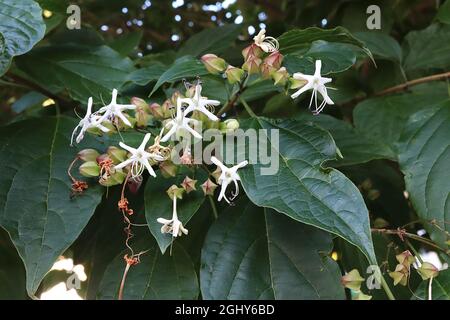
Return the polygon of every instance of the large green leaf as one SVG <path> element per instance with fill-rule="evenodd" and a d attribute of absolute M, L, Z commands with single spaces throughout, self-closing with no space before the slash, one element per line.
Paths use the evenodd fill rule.
<path fill-rule="evenodd" d="M 150 238 L 148 241 L 141 241 L 142 250 L 150 249 L 147 253 L 141 256 L 139 264 L 131 267 L 128 273 L 124 287 L 123 295 L 123 299 L 130 300 L 139 300 L 186 299 L 192 300 L 197 299 L 199 292 L 197 275 L 194 269 L 194 265 L 189 256 L 181 246 L 174 242 L 172 256 L 167 253 L 163 256 L 157 246 Z M 108 267 L 103 278 L 97 297 L 100 299 L 117 299 L 118 293 L 124 270 L 126 265 L 123 257 L 128 252 L 123 252 L 117 256 L 114 260 Z"/>
<path fill-rule="evenodd" d="M 19 1 L 13 0 L 0 0 L 0 77 L 6 72 L 10 64 L 11 60 L 14 56 L 21 55 L 31 50 L 34 45 L 44 37 L 45 29 L 45 24 L 42 17 L 42 10 L 36 2 L 31 0 L 23 0 Z"/>
<path fill-rule="evenodd" d="M 307 122 L 291 120 L 277 121 L 269 121 L 262 118 L 254 118 L 248 127 L 255 129 L 263 129 L 268 130 L 267 137 L 272 159 L 276 157 L 279 162 L 279 168 L 276 174 L 264 174 L 261 169 L 268 166 L 259 163 L 249 165 L 241 170 L 240 174 L 243 186 L 250 199 L 257 205 L 272 208 L 304 223 L 312 225 L 338 235 L 360 248 L 372 263 L 376 262 L 372 244 L 368 213 L 362 197 L 358 190 L 349 179 L 335 169 L 324 169 L 322 166 L 325 161 L 336 159 L 336 145 L 330 134 L 326 131 Z M 278 132 L 279 139 L 272 140 L 272 132 Z M 264 137 L 264 133 L 260 132 L 260 139 Z"/>
<path fill-rule="evenodd" d="M 422 109 L 430 107 L 448 99 L 448 91 L 446 83 L 435 83 L 426 85 L 414 87 L 412 92 L 382 97 L 368 99 L 358 104 L 353 113 L 355 127 L 358 132 L 362 133 L 395 152 L 395 145 L 398 140 L 406 122 L 410 115 Z"/>
<path fill-rule="evenodd" d="M 447 0 L 447 1 L 440 6 L 438 12 L 436 16 L 436 19 L 443 23 L 450 24 L 450 1 Z"/>
<path fill-rule="evenodd" d="M 349 45 L 338 43 L 334 43 L 323 41 L 315 41 L 310 48 L 305 54 L 295 53 L 286 55 L 284 61 L 284 65 L 290 73 L 299 72 L 306 74 L 314 74 L 315 70 L 315 60 L 322 60 L 323 63 L 322 74 L 338 73 L 346 70 L 353 66 L 356 61 L 356 55 L 354 50 Z"/>
<path fill-rule="evenodd" d="M 245 200 L 241 200 L 237 205 L 226 210 L 212 226 L 209 231 L 202 252 L 202 264 L 200 278 L 202 295 L 204 299 L 341 299 L 345 297 L 343 288 L 340 284 L 340 273 L 338 265 L 327 256 L 333 247 L 332 239 L 329 234 L 306 225 L 294 221 L 270 209 L 259 208 Z"/>
<path fill-rule="evenodd" d="M 183 45 L 178 52 L 177 56 L 179 57 L 187 55 L 196 56 L 208 53 L 220 54 L 227 49 L 237 38 L 240 32 L 241 26 L 236 24 L 232 24 L 211 28 L 207 28 L 189 38 Z"/>
<path fill-rule="evenodd" d="M 151 65 L 134 71 L 128 75 L 128 80 L 129 80 L 139 85 L 144 86 L 153 81 L 154 81 L 158 80 L 168 67 L 160 63 L 155 63 Z"/>
<path fill-rule="evenodd" d="M 432 282 L 432 300 L 450 300 L 450 268 L 445 270 L 441 271 L 438 277 L 434 278 Z M 429 280 L 427 281 L 423 281 L 415 292 L 416 297 L 412 297 L 416 299 L 418 297 L 424 300 L 429 300 L 429 290 L 428 292 L 429 284 Z"/>
<path fill-rule="evenodd" d="M 405 175 L 406 188 L 410 195 L 410 199 L 419 216 L 427 220 L 435 220 L 443 230 L 450 231 L 450 197 L 450 185 L 448 180 L 450 169 L 450 102 L 445 102 L 438 106 L 421 111 L 411 116 L 399 141 L 399 160 L 401 168 Z M 441 232 L 434 232 L 431 236 L 441 242 L 445 242 L 446 236 Z"/>
<path fill-rule="evenodd" d="M 368 31 L 366 32 L 359 32 L 354 34 L 357 38 L 364 42 L 365 44 L 376 58 L 391 60 L 400 63 L 402 60 L 402 49 L 397 41 L 393 38 L 385 33 L 373 31 Z"/>
<path fill-rule="evenodd" d="M 15 123 L 0 129 L 0 170 L 2 174 L 0 180 L 0 223 L 10 234 L 12 240 L 25 264 L 27 279 L 27 291 L 31 296 L 35 293 L 42 279 L 57 258 L 78 236 L 88 222 L 101 198 L 102 192 L 99 187 L 90 187 L 83 195 L 71 198 L 71 182 L 67 175 L 67 169 L 77 151 L 69 146 L 71 132 L 75 124 L 71 119 L 58 117 L 29 120 Z"/>
<path fill-rule="evenodd" d="M 333 29 L 323 29 L 314 27 L 303 29 L 294 29 L 284 33 L 278 38 L 280 47 L 280 51 L 284 54 L 299 52 L 304 52 L 308 50 L 312 42 L 318 40 L 322 40 L 330 42 L 344 43 L 354 45 L 362 49 L 368 56 L 372 58 L 372 55 L 370 51 L 363 42 L 354 37 L 349 31 L 342 27 L 337 27 Z"/>
<path fill-rule="evenodd" d="M 403 62 L 403 66 L 406 72 L 415 74 L 420 71 L 423 71 L 427 73 L 436 69 L 447 70 L 450 65 L 450 25 L 433 24 L 425 29 L 418 31 L 412 31 L 406 36 L 403 45 L 404 57 Z"/>
<path fill-rule="evenodd" d="M 202 205 L 205 199 L 203 192 L 199 184 L 206 180 L 206 178 L 201 179 L 184 171 L 173 178 L 166 179 L 159 173 L 156 178 L 150 177 L 145 189 L 145 212 L 147 223 L 152 234 L 156 240 L 163 254 L 173 241 L 172 235 L 161 233 L 161 224 L 157 222 L 157 218 L 162 217 L 167 219 L 171 219 L 173 205 L 172 201 L 167 195 L 166 190 L 174 184 L 179 186 L 180 184 L 187 175 L 194 179 L 199 179 L 199 183 L 197 183 L 197 190 L 191 192 L 183 195 L 183 199 L 177 201 L 177 212 L 180 220 L 185 227 L 189 221 Z"/>
<path fill-rule="evenodd" d="M 177 59 L 170 68 L 169 68 L 162 74 L 153 88 L 150 94 L 150 96 L 157 90 L 165 83 L 170 83 L 181 80 L 185 78 L 193 78 L 204 75 L 208 74 L 208 73 L 204 66 L 200 61 L 189 56 L 184 56 L 184 57 Z"/>
<path fill-rule="evenodd" d="M 97 101 L 107 101 L 111 95 L 112 88 L 120 89 L 129 75 L 134 69 L 133 64 L 130 59 L 122 56 L 117 52 L 106 46 L 99 46 L 89 47 L 69 45 L 62 45 L 60 46 L 48 46 L 37 49 L 27 55 L 17 59 L 17 63 L 20 69 L 25 72 L 36 82 L 54 92 L 56 92 L 66 89 L 73 98 L 81 102 L 86 102 L 91 95 Z"/>

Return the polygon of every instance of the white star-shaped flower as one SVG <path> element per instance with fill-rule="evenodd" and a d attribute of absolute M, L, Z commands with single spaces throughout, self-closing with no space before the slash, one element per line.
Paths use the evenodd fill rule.
<path fill-rule="evenodd" d="M 131 155 L 128 159 L 121 163 L 115 166 L 115 169 L 120 169 L 125 167 L 131 164 L 131 177 L 135 178 L 141 175 L 146 168 L 151 176 L 156 177 L 155 173 L 149 162 L 150 159 L 153 159 L 157 161 L 163 161 L 164 159 L 163 157 L 157 154 L 151 153 L 145 151 L 145 147 L 150 138 L 150 133 L 147 133 L 144 138 L 141 144 L 137 149 L 129 146 L 123 143 L 124 142 L 119 142 L 120 147 L 128 151 Z"/>
<path fill-rule="evenodd" d="M 164 136 L 161 140 L 161 142 L 165 142 L 169 140 L 174 134 L 177 139 L 185 132 L 189 132 L 195 137 L 199 139 L 203 139 L 202 138 L 201 134 L 194 130 L 189 124 L 197 125 L 198 121 L 194 119 L 187 118 L 181 108 L 181 101 L 178 97 L 177 104 L 177 111 L 176 116 L 165 125 L 166 128 L 169 128 L 169 130 Z"/>
<path fill-rule="evenodd" d="M 188 234 L 188 230 L 186 229 L 178 218 L 177 214 L 176 203 L 177 199 L 174 195 L 173 200 L 173 212 L 172 219 L 169 220 L 164 218 L 159 218 L 158 217 L 157 222 L 163 224 L 161 228 L 161 233 L 167 233 L 171 234 L 175 238 L 182 235 L 183 234 L 187 235 Z"/>
<path fill-rule="evenodd" d="M 111 103 L 101 108 L 97 112 L 98 114 L 102 114 L 101 119 L 103 121 L 107 120 L 111 121 L 116 118 L 120 118 L 124 124 L 131 127 L 132 126 L 130 122 L 123 113 L 124 110 L 132 110 L 136 109 L 136 106 L 132 104 L 127 105 L 119 104 L 117 102 L 117 97 L 118 91 L 115 89 L 113 89 Z"/>
<path fill-rule="evenodd" d="M 218 199 L 219 202 L 223 198 L 229 203 L 239 194 L 239 190 L 238 181 L 240 181 L 240 177 L 237 170 L 247 165 L 249 163 L 246 160 L 230 168 L 226 167 L 223 163 L 219 161 L 216 157 L 212 156 L 211 160 L 216 166 L 220 168 L 221 173 L 217 181 L 221 186 L 221 190 Z M 226 189 L 230 183 L 234 182 L 235 186 L 235 192 L 230 200 L 225 196 Z"/>
<path fill-rule="evenodd" d="M 185 111 L 185 114 L 189 114 L 190 112 L 197 111 L 201 112 L 207 116 L 210 120 L 214 121 L 218 121 L 220 119 L 207 109 L 211 106 L 216 106 L 220 105 L 220 101 L 216 100 L 210 100 L 206 97 L 201 96 L 202 87 L 199 83 L 195 87 L 195 92 L 193 98 L 181 98 L 179 103 L 183 104 L 184 103 L 188 105 Z"/>
<path fill-rule="evenodd" d="M 305 85 L 293 94 L 290 96 L 294 99 L 303 93 L 309 90 L 313 90 L 309 106 L 310 109 L 314 98 L 315 104 L 315 108 L 314 113 L 316 114 L 320 113 L 327 104 L 331 105 L 335 104 L 328 95 L 327 90 L 326 84 L 331 82 L 333 80 L 331 78 L 321 77 L 321 68 L 322 64 L 321 60 L 316 60 L 315 65 L 315 71 L 314 75 L 305 75 L 301 73 L 294 73 L 292 78 L 299 80 L 306 80 L 307 82 Z M 317 92 L 319 92 L 323 98 L 323 100 L 319 106 L 317 102 Z"/>
<path fill-rule="evenodd" d="M 75 135 L 79 128 L 81 128 L 76 139 L 76 143 L 80 143 L 83 138 L 86 131 L 91 128 L 97 128 L 104 132 L 109 132 L 110 130 L 101 124 L 100 117 L 94 114 L 92 114 L 92 109 L 93 101 L 91 96 L 88 100 L 88 102 L 86 114 L 80 121 L 73 131 L 71 138 L 71 145 L 73 145 L 73 140 Z"/>
<path fill-rule="evenodd" d="M 265 36 L 266 29 L 261 29 L 257 35 L 253 38 L 255 44 L 259 47 L 265 52 L 268 53 L 278 51 L 279 47 L 279 44 L 277 40 L 273 37 L 269 36 Z"/>

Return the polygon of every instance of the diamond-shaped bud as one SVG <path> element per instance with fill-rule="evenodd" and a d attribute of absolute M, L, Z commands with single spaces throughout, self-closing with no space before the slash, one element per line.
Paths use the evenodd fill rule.
<path fill-rule="evenodd" d="M 243 64 L 242 69 L 248 72 L 248 74 L 256 74 L 260 72 L 259 67 L 261 64 L 261 59 L 254 57 L 252 58 L 250 58 Z"/>
<path fill-rule="evenodd" d="M 396 256 L 397 261 L 401 264 L 409 268 L 411 264 L 412 264 L 415 262 L 415 258 L 408 249 L 405 251 L 397 255 Z"/>
<path fill-rule="evenodd" d="M 252 43 L 252 44 L 242 50 L 242 54 L 244 58 L 244 60 L 247 60 L 251 58 L 258 58 L 262 56 L 263 54 L 263 53 L 262 49 L 258 46 L 256 44 Z"/>
<path fill-rule="evenodd" d="M 80 166 L 79 169 L 80 174 L 85 177 L 95 177 L 99 176 L 100 172 L 100 167 L 97 163 L 96 161 L 87 161 Z"/>
<path fill-rule="evenodd" d="M 282 67 L 276 71 L 272 73 L 272 77 L 275 85 L 285 85 L 285 84 L 289 78 L 289 75 L 285 67 Z"/>
<path fill-rule="evenodd" d="M 177 102 L 179 98 L 184 98 L 184 96 L 179 92 L 181 91 L 175 91 L 172 95 L 169 100 L 172 107 L 173 105 L 173 107 L 177 106 Z M 173 110 L 176 111 L 176 108 Z"/>
<path fill-rule="evenodd" d="M 231 84 L 233 84 L 237 83 L 241 81 L 244 75 L 244 70 L 241 69 L 233 66 L 229 65 L 226 70 L 225 73 L 226 76 L 228 81 Z"/>
<path fill-rule="evenodd" d="M 85 162 L 88 161 L 95 161 L 98 156 L 100 155 L 98 151 L 94 149 L 82 149 L 78 154 L 78 158 Z"/>
<path fill-rule="evenodd" d="M 214 54 L 206 54 L 201 57 L 202 61 L 208 71 L 209 72 L 213 74 L 218 74 L 224 71 L 226 68 L 227 62 L 226 64 L 225 60 L 219 57 Z"/>
<path fill-rule="evenodd" d="M 179 199 L 182 199 L 183 195 L 183 194 L 185 191 L 186 190 L 175 185 L 172 185 L 172 186 L 168 188 L 166 192 L 167 192 L 168 196 L 173 200 L 174 196 L 175 197 Z"/>
<path fill-rule="evenodd" d="M 136 123 L 138 127 L 143 127 L 147 126 L 149 119 L 149 107 L 147 103 L 142 99 L 135 97 L 134 96 L 131 100 L 132 104 L 136 105 L 135 113 Z"/>
<path fill-rule="evenodd" d="M 161 172 L 163 176 L 163 177 L 167 178 L 171 177 L 175 177 L 178 169 L 176 165 L 172 162 L 168 160 L 160 163 L 159 166 Z"/>
<path fill-rule="evenodd" d="M 221 132 L 226 134 L 227 133 L 231 134 L 232 133 L 238 129 L 239 129 L 239 125 L 240 127 L 238 120 L 234 119 L 228 119 L 220 123 L 219 128 Z"/>
<path fill-rule="evenodd" d="M 214 195 L 214 192 L 217 187 L 217 185 L 208 178 L 201 186 L 203 191 L 205 195 Z"/>
<path fill-rule="evenodd" d="M 273 73 L 277 71 L 277 69 L 272 66 L 267 64 L 264 61 L 260 66 L 260 72 L 262 76 L 262 78 L 267 79 L 269 79 L 272 75 Z"/>
<path fill-rule="evenodd" d="M 358 269 L 353 269 L 348 273 L 341 277 L 341 282 L 344 287 L 351 289 L 355 291 L 360 291 L 360 289 L 361 285 L 364 280 L 359 273 Z"/>
<path fill-rule="evenodd" d="M 389 273 L 389 275 L 394 281 L 394 285 L 395 287 L 398 283 L 399 284 L 403 286 L 406 286 L 408 281 L 409 273 L 409 268 L 408 268 L 402 264 L 397 264 L 395 271 Z"/>
<path fill-rule="evenodd" d="M 131 100 L 131 104 L 135 105 L 137 108 L 141 108 L 144 109 L 148 108 L 148 105 L 146 101 L 140 98 L 136 97 L 132 97 Z"/>
<path fill-rule="evenodd" d="M 418 272 L 424 281 L 425 280 L 432 278 L 435 278 L 439 273 L 439 269 L 432 264 L 428 262 L 423 262 L 421 266 L 417 269 Z"/>
<path fill-rule="evenodd" d="M 197 180 L 194 180 L 187 176 L 186 176 L 181 185 L 186 192 L 186 193 L 190 193 L 192 191 L 196 190 L 196 186 Z"/>
<path fill-rule="evenodd" d="M 274 51 L 268 56 L 264 59 L 264 63 L 274 68 L 275 69 L 279 69 L 283 60 L 283 55 L 278 51 Z"/>
<path fill-rule="evenodd" d="M 127 157 L 127 151 L 114 146 L 110 146 L 107 150 L 107 154 L 114 164 L 118 164 L 125 161 Z"/>
<path fill-rule="evenodd" d="M 164 116 L 163 107 L 157 103 L 152 103 L 149 107 L 149 109 L 151 113 L 155 118 L 155 119 L 160 120 L 164 118 Z"/>

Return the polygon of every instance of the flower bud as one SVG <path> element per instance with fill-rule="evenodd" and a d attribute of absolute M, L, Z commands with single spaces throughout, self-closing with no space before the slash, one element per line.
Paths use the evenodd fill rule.
<path fill-rule="evenodd" d="M 289 75 L 285 67 L 282 67 L 276 71 L 272 73 L 272 77 L 275 85 L 284 85 L 287 81 L 289 79 Z"/>
<path fill-rule="evenodd" d="M 439 273 L 439 269 L 432 264 L 428 262 L 423 262 L 421 266 L 417 269 L 418 272 L 424 281 L 425 280 L 432 278 L 435 278 Z"/>
<path fill-rule="evenodd" d="M 136 123 L 138 127 L 143 127 L 147 126 L 149 119 L 149 107 L 147 103 L 142 99 L 135 97 L 134 96 L 131 100 L 132 104 L 136 105 L 135 113 Z"/>
<path fill-rule="evenodd" d="M 230 84 L 234 84 L 240 82 L 244 75 L 244 71 L 242 69 L 229 65 L 226 70 L 225 73 L 226 76 L 228 81 Z"/>
<path fill-rule="evenodd" d="M 118 169 L 120 170 L 115 170 L 114 173 L 107 177 L 103 178 L 103 177 L 99 179 L 99 183 L 103 186 L 108 187 L 121 184 L 123 183 L 127 175 L 122 169 Z"/>
<path fill-rule="evenodd" d="M 397 261 L 401 264 L 408 268 L 411 267 L 409 266 L 415 262 L 415 258 L 408 249 L 405 251 L 397 255 L 396 256 Z"/>
<path fill-rule="evenodd" d="M 124 115 L 129 122 L 130 122 L 131 126 L 126 125 L 120 118 L 116 119 L 118 120 L 117 124 L 118 122 L 117 128 L 118 126 L 119 130 L 126 130 L 134 127 L 136 123 L 136 118 L 133 117 L 125 113 L 124 114 Z"/>
<path fill-rule="evenodd" d="M 295 78 L 291 78 L 293 77 L 289 78 L 289 88 L 292 89 L 297 89 L 303 87 L 306 83 L 307 85 L 307 80 L 293 79 Z"/>
<path fill-rule="evenodd" d="M 377 199 L 380 197 L 380 191 L 376 189 L 373 189 L 369 190 L 367 194 L 367 198 L 372 201 L 376 200 Z"/>
<path fill-rule="evenodd" d="M 166 191 L 169 197 L 173 200 L 174 196 L 175 197 L 179 199 L 182 199 L 183 195 L 183 194 L 185 191 L 185 189 L 177 187 L 176 185 L 173 185 Z"/>
<path fill-rule="evenodd" d="M 94 161 L 87 161 L 80 166 L 79 169 L 80 174 L 85 177 L 95 177 L 99 176 L 100 172 L 100 166 Z"/>
<path fill-rule="evenodd" d="M 139 190 L 142 184 L 143 180 L 142 176 L 139 176 L 135 178 L 131 177 L 129 178 L 127 186 L 129 191 L 134 194 L 136 194 Z"/>
<path fill-rule="evenodd" d="M 212 171 L 212 174 L 211 174 L 216 181 L 217 182 L 221 174 L 221 170 L 218 166 L 213 173 Z"/>
<path fill-rule="evenodd" d="M 155 119 L 159 120 L 164 119 L 164 114 L 163 109 L 160 105 L 156 103 L 152 103 L 149 107 L 149 109 L 151 113 L 155 118 Z"/>
<path fill-rule="evenodd" d="M 219 127 L 221 132 L 227 134 L 232 134 L 235 130 L 239 129 L 239 124 L 238 120 L 234 119 L 228 119 L 220 123 L 220 127 Z"/>
<path fill-rule="evenodd" d="M 249 59 L 243 64 L 242 69 L 248 72 L 248 74 L 256 74 L 260 72 L 259 67 L 261 63 L 261 59 L 254 57 L 256 58 L 251 58 Z"/>
<path fill-rule="evenodd" d="M 213 74 L 218 74 L 224 71 L 227 65 L 224 59 L 220 58 L 217 56 L 213 54 L 206 54 L 201 57 L 202 61 L 208 71 L 209 72 Z"/>
<path fill-rule="evenodd" d="M 167 160 L 160 163 L 159 166 L 161 172 L 163 176 L 163 177 L 167 178 L 171 177 L 175 177 L 178 169 L 171 161 Z"/>
<path fill-rule="evenodd" d="M 127 151 L 114 146 L 110 146 L 107 150 L 107 154 L 114 164 L 118 164 L 125 161 L 127 157 Z"/>
<path fill-rule="evenodd" d="M 179 97 L 180 98 L 184 98 L 184 96 L 179 92 L 181 91 L 175 91 L 170 98 L 169 101 L 171 105 L 171 106 L 176 107 L 178 102 Z"/>
<path fill-rule="evenodd" d="M 264 59 L 264 64 L 266 64 L 274 68 L 275 69 L 279 69 L 283 60 L 283 55 L 278 51 L 274 51 L 268 56 Z"/>
<path fill-rule="evenodd" d="M 369 178 L 365 179 L 361 184 L 361 188 L 366 191 L 367 191 L 373 188 L 373 184 L 371 179 Z"/>
<path fill-rule="evenodd" d="M 403 286 L 406 286 L 408 281 L 409 273 L 409 268 L 408 268 L 402 264 L 397 264 L 395 271 L 389 273 L 389 275 L 394 281 L 394 285 L 395 287 L 398 283 L 399 284 Z"/>
<path fill-rule="evenodd" d="M 186 193 L 190 193 L 192 191 L 196 190 L 196 186 L 197 180 L 194 180 L 186 176 L 181 185 L 186 192 Z"/>
<path fill-rule="evenodd" d="M 94 149 L 82 149 L 78 154 L 78 158 L 83 161 L 95 161 L 98 156 L 100 156 L 99 152 Z"/>
<path fill-rule="evenodd" d="M 162 106 L 163 119 L 166 119 L 174 117 L 176 113 L 176 105 L 172 104 L 170 100 L 165 100 Z"/>
<path fill-rule="evenodd" d="M 273 73 L 277 71 L 277 69 L 269 65 L 264 62 L 260 65 L 260 72 L 262 76 L 263 79 L 269 79 Z"/>
<path fill-rule="evenodd" d="M 213 196 L 214 194 L 214 192 L 217 187 L 217 185 L 208 178 L 201 186 L 203 191 L 205 195 L 209 195 Z"/>
<path fill-rule="evenodd" d="M 258 46 L 256 44 L 252 43 L 252 44 L 242 50 L 242 54 L 244 58 L 244 60 L 247 60 L 251 58 L 258 58 L 262 56 L 263 54 L 263 53 L 262 49 Z"/>
<path fill-rule="evenodd" d="M 145 109 L 149 106 L 148 105 L 145 100 L 142 99 L 137 97 L 132 97 L 131 100 L 131 104 L 135 105 L 137 108 L 141 108 Z"/>
<path fill-rule="evenodd" d="M 360 289 L 361 285 L 364 280 L 359 273 L 357 269 L 354 269 L 345 275 L 341 277 L 341 282 L 344 287 L 351 289 L 355 291 L 360 291 Z"/>

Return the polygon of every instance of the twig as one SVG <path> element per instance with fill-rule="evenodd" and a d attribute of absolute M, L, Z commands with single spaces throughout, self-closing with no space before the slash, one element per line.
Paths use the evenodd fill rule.
<path fill-rule="evenodd" d="M 218 111 L 217 116 L 220 116 L 225 113 L 231 108 L 233 107 L 239 98 L 241 94 L 245 91 L 246 87 L 245 84 L 248 78 L 248 75 L 240 82 L 238 91 L 233 95 L 227 104 Z"/>

